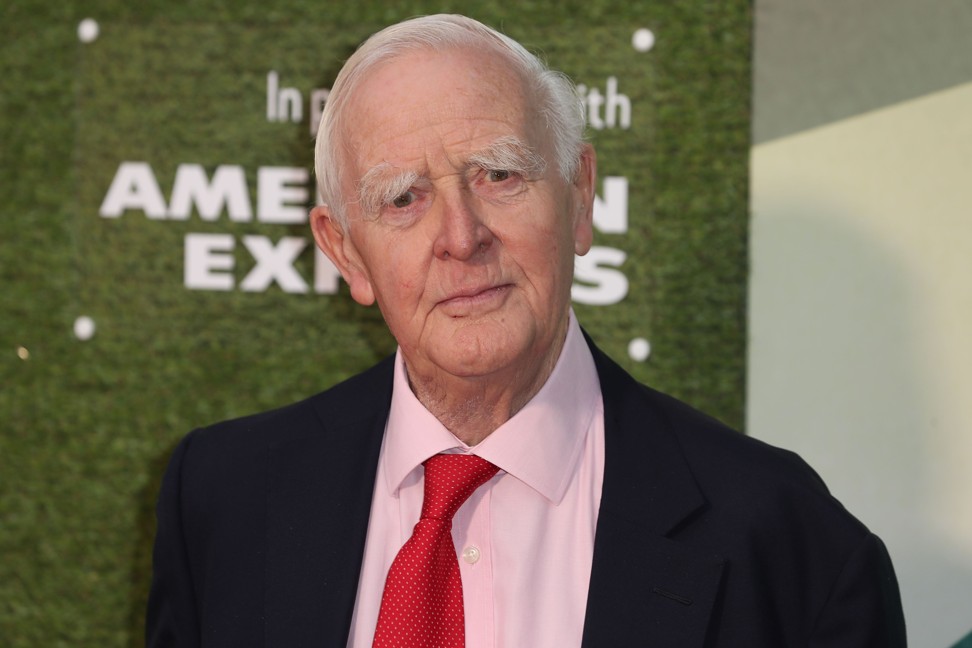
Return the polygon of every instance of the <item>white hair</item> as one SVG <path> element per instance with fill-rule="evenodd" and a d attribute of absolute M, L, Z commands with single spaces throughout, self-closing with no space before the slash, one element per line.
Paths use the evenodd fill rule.
<path fill-rule="evenodd" d="M 374 34 L 358 48 L 341 69 L 332 87 L 324 109 L 318 131 L 315 152 L 315 168 L 320 195 L 342 227 L 347 230 L 347 200 L 342 191 L 342 150 L 348 146 L 342 138 L 346 131 L 344 111 L 355 89 L 370 69 L 393 58 L 412 51 L 470 48 L 489 49 L 506 58 L 529 92 L 527 105 L 536 110 L 546 128 L 552 144 L 557 169 L 565 181 L 573 180 L 578 170 L 585 123 L 583 106 L 572 82 L 562 73 L 551 70 L 539 59 L 514 40 L 479 22 L 461 15 L 440 14 L 415 18 L 388 27 Z"/>

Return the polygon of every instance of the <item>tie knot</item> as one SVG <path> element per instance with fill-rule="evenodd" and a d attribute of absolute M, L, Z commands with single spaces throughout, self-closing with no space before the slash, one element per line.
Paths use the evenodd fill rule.
<path fill-rule="evenodd" d="M 460 454 L 438 454 L 424 461 L 425 471 L 424 497 L 421 517 L 451 520 L 455 513 L 474 491 L 491 478 L 498 472 L 499 468 L 479 456 Z"/>

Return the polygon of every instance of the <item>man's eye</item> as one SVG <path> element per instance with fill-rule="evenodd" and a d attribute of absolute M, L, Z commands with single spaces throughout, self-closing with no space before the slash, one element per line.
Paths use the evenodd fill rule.
<path fill-rule="evenodd" d="M 408 206 L 415 201 L 415 195 L 412 191 L 408 191 L 394 198 L 392 202 L 393 206 L 397 208 L 403 208 Z"/>
<path fill-rule="evenodd" d="M 488 170 L 487 173 L 487 179 L 491 182 L 501 182 L 509 179 L 512 175 L 510 171 L 506 170 Z"/>

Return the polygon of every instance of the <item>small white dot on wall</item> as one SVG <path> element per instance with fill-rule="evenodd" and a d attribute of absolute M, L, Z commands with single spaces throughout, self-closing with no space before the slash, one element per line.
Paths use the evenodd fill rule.
<path fill-rule="evenodd" d="M 77 32 L 79 40 L 84 43 L 90 43 L 97 39 L 99 35 L 99 25 L 94 19 L 86 18 L 79 23 Z"/>
<path fill-rule="evenodd" d="M 632 37 L 632 45 L 636 51 L 642 52 L 646 52 L 652 49 L 655 43 L 655 36 L 652 31 L 646 28 L 640 28 L 635 31 Z"/>
<path fill-rule="evenodd" d="M 77 339 L 82 341 L 86 341 L 92 338 L 95 332 L 96 328 L 94 320 L 87 316 L 79 316 L 74 323 L 74 333 Z"/>
<path fill-rule="evenodd" d="M 651 349 L 649 341 L 643 338 L 633 338 L 628 345 L 628 352 L 630 357 L 637 362 L 643 362 L 647 360 L 651 353 Z"/>

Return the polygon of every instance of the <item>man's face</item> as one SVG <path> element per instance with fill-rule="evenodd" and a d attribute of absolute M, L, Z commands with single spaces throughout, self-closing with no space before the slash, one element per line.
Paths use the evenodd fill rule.
<path fill-rule="evenodd" d="M 519 80 L 502 58 L 490 51 L 412 52 L 370 70 L 345 109 L 344 193 L 348 200 L 349 229 L 345 234 L 327 219 L 327 208 L 318 208 L 311 217 L 318 241 L 340 269 L 358 303 L 376 302 L 403 352 L 410 375 L 431 376 L 443 371 L 453 376 L 508 380 L 554 364 L 566 331 L 574 253 L 583 254 L 590 248 L 594 171 L 593 150 L 585 148 L 576 182 L 562 181 L 543 122 L 534 114 Z"/>

